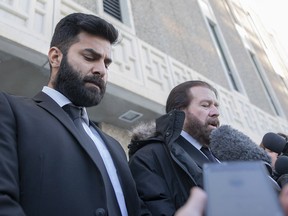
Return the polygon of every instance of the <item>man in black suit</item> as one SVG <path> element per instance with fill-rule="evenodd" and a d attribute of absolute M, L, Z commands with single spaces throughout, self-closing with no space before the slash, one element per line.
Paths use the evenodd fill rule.
<path fill-rule="evenodd" d="M 144 208 L 142 213 L 135 185 L 128 166 L 126 156 L 120 144 L 95 126 L 88 118 L 85 107 L 95 106 L 100 102 L 105 92 L 107 77 L 107 70 L 111 62 L 111 47 L 118 39 L 118 32 L 111 24 L 100 18 L 93 15 L 74 13 L 63 18 L 56 26 L 48 55 L 51 72 L 48 85 L 32 99 L 14 96 L 4 93 L 0 93 L 0 215 L 21 216 L 19 215 L 66 216 L 111 215 L 109 216 L 128 215 L 135 216 L 147 213 Z M 73 116 L 73 110 L 77 113 L 78 117 Z"/>
<path fill-rule="evenodd" d="M 217 93 L 216 89 L 209 84 L 199 80 L 192 80 L 180 84 L 171 91 L 168 97 L 166 105 L 166 114 L 157 119 L 156 123 L 141 125 L 134 129 L 134 133 L 129 148 L 129 165 L 137 187 L 138 193 L 152 214 L 153 215 L 174 215 L 176 211 L 185 203 L 188 198 L 190 189 L 194 186 L 203 187 L 203 183 L 202 168 L 204 163 L 211 162 L 219 162 L 210 151 L 209 146 L 211 131 L 219 126 L 219 115 Z"/>

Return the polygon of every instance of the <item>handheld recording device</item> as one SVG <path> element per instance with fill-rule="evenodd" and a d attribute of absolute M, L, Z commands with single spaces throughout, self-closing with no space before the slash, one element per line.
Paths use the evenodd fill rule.
<path fill-rule="evenodd" d="M 203 170 L 204 180 L 204 188 L 207 193 L 208 197 L 206 216 L 264 216 L 283 216 L 284 214 L 278 199 L 278 195 L 269 178 L 270 177 L 264 164 L 260 161 L 233 161 L 235 162 L 211 163 L 204 164 Z"/>

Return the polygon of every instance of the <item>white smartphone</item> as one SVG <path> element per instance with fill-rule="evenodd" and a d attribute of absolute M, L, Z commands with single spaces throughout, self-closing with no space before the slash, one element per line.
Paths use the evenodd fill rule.
<path fill-rule="evenodd" d="M 204 188 L 208 196 L 206 212 L 205 216 L 284 216 L 283 211 L 279 202 L 278 195 L 270 180 L 264 163 L 257 161 L 247 161 L 243 162 L 235 162 L 213 163 L 206 163 L 203 168 Z"/>

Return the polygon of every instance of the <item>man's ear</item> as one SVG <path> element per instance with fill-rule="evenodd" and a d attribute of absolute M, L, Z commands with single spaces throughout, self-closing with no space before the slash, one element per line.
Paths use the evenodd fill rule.
<path fill-rule="evenodd" d="M 63 57 L 63 55 L 60 49 L 56 47 L 51 47 L 49 50 L 48 54 L 48 58 L 52 69 L 53 71 L 53 68 L 59 68 Z"/>
<path fill-rule="evenodd" d="M 48 84 L 49 87 L 54 88 L 55 82 L 60 66 L 61 62 L 63 58 L 63 54 L 59 48 L 55 47 L 51 47 L 49 50 L 48 55 L 48 57 L 51 69 L 50 74 L 50 76 Z"/>

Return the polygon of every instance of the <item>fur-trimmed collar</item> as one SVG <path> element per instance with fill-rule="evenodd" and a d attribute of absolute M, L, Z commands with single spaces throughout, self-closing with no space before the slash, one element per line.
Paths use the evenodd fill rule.
<path fill-rule="evenodd" d="M 134 127 L 133 127 L 129 133 L 131 138 L 131 142 L 139 141 L 141 140 L 145 140 L 155 136 L 156 134 L 156 124 L 154 119 L 153 121 L 147 122 L 142 122 L 137 125 Z"/>

